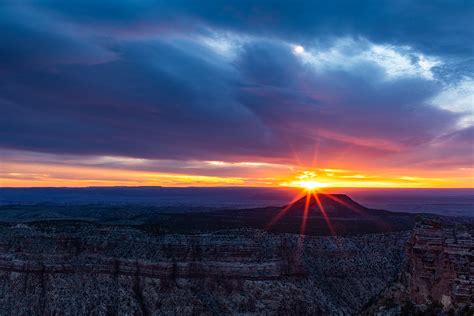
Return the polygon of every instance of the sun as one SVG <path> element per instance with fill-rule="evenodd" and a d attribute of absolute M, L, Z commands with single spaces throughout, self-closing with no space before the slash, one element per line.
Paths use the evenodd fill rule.
<path fill-rule="evenodd" d="M 315 191 L 325 186 L 325 184 L 317 181 L 311 180 L 302 180 L 298 181 L 294 181 L 292 184 L 295 186 L 301 187 L 302 188 L 308 191 Z"/>
<path fill-rule="evenodd" d="M 327 186 L 328 184 L 324 182 L 318 181 L 318 174 L 314 171 L 312 171 L 306 170 L 297 175 L 293 181 L 287 182 L 283 184 L 290 186 L 291 187 L 296 187 L 303 188 L 304 190 L 309 192 L 313 192 L 319 189 Z"/>
<path fill-rule="evenodd" d="M 299 185 L 304 188 L 311 191 L 319 187 L 320 187 L 321 184 L 319 182 L 315 181 L 307 180 L 309 181 L 300 181 Z"/>
<path fill-rule="evenodd" d="M 282 185 L 295 188 L 300 188 L 301 190 L 293 200 L 279 211 L 272 219 L 270 223 L 267 226 L 267 230 L 281 219 L 295 204 L 304 199 L 304 207 L 302 215 L 302 220 L 300 230 L 300 236 L 304 236 L 307 222 L 311 211 L 321 212 L 320 213 L 326 222 L 332 236 L 336 236 L 336 232 L 333 227 L 331 221 L 320 197 L 335 199 L 330 194 L 326 194 L 322 188 L 331 186 L 329 182 L 324 182 L 324 178 L 318 176 L 318 172 L 313 170 L 303 170 L 290 181 L 282 183 Z"/>

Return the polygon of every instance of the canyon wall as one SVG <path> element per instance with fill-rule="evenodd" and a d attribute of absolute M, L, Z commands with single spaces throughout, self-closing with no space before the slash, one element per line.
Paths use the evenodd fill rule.
<path fill-rule="evenodd" d="M 474 236 L 473 231 L 459 227 L 443 227 L 439 221 L 429 220 L 418 223 L 412 237 L 407 245 L 407 252 L 409 260 L 409 269 L 407 275 L 407 280 L 411 297 L 415 304 L 425 304 L 437 301 L 447 308 L 452 305 L 468 304 L 474 301 Z"/>
<path fill-rule="evenodd" d="M 457 225 L 453 224 L 447 225 L 438 219 L 423 218 L 417 223 L 405 247 L 406 257 L 406 263 L 400 274 L 398 281 L 383 291 L 377 301 L 366 310 L 366 314 L 394 315 L 419 313 L 440 314 L 448 312 L 454 315 L 472 315 L 474 311 L 474 230 L 472 225 Z"/>
<path fill-rule="evenodd" d="M 171 314 L 189 315 L 196 314 L 210 315 L 231 314 L 289 314 L 318 315 L 354 313 L 396 278 L 403 262 L 403 246 L 408 236 L 404 233 L 365 235 L 335 239 L 331 237 L 302 237 L 292 234 L 269 234 L 259 230 L 243 229 L 193 235 L 165 234 L 152 234 L 129 226 L 106 226 L 84 223 L 42 222 L 33 224 L 3 224 L 0 228 L 0 314 L 36 315 L 119 314 L 155 315 Z"/>

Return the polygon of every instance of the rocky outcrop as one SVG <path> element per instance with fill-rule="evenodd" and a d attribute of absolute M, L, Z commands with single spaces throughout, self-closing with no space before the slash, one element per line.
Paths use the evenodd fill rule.
<path fill-rule="evenodd" d="M 410 311 L 427 312 L 435 314 L 449 311 L 454 314 L 469 314 L 474 311 L 474 230 L 472 226 L 466 225 L 447 225 L 436 219 L 424 219 L 419 221 L 413 231 L 411 237 L 406 245 L 406 266 L 400 274 L 399 281 L 384 291 L 376 303 L 367 310 L 373 313 L 378 310 L 383 315 L 391 313 L 397 315 L 402 313 L 404 307 Z"/>
<path fill-rule="evenodd" d="M 428 304 L 432 302 L 440 302 L 446 309 L 453 305 L 467 304 L 474 302 L 474 231 L 465 230 L 461 227 L 443 227 L 440 222 L 433 220 L 420 222 L 415 229 L 412 237 L 407 246 L 407 252 L 409 260 L 409 270 L 407 276 L 410 295 L 415 304 Z"/>
<path fill-rule="evenodd" d="M 37 223 L 0 226 L 0 314 L 38 315 L 117 314 L 157 315 L 168 314 L 287 314 L 318 315 L 354 313 L 395 278 L 401 267 L 406 233 L 363 235 L 335 239 L 331 237 L 303 237 L 292 234 L 269 234 L 260 230 L 246 229 L 218 231 L 211 234 L 183 235 L 154 235 L 129 226 L 106 226 L 74 222 L 41 222 Z"/>

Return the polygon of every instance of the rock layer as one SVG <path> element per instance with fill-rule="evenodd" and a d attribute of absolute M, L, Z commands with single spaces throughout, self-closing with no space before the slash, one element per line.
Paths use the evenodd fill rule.
<path fill-rule="evenodd" d="M 346 314 L 355 312 L 396 278 L 403 262 L 403 245 L 408 237 L 406 233 L 363 235 L 343 238 L 298 236 L 293 234 L 271 234 L 258 230 L 228 230 L 209 234 L 187 235 L 155 235 L 130 227 L 106 226 L 78 223 L 45 223 L 8 225 L 0 226 L 0 304 L 3 314 L 35 315 L 120 314 L 156 315 L 169 314 L 283 314 Z"/>
<path fill-rule="evenodd" d="M 394 315 L 420 313 L 426 313 L 436 315 L 446 312 L 462 315 L 472 315 L 474 311 L 474 230 L 472 225 L 457 225 L 453 224 L 447 225 L 439 220 L 426 218 L 419 221 L 415 227 L 409 240 L 406 245 L 406 266 L 402 270 L 398 281 L 384 291 L 373 305 L 366 309 L 366 314 Z"/>
<path fill-rule="evenodd" d="M 420 223 L 415 229 L 412 237 L 407 246 L 407 252 L 409 260 L 408 280 L 411 297 L 415 304 L 425 304 L 433 302 L 440 302 L 446 307 L 452 305 L 467 304 L 474 301 L 474 232 L 457 227 L 444 228 L 440 222 L 431 220 Z"/>

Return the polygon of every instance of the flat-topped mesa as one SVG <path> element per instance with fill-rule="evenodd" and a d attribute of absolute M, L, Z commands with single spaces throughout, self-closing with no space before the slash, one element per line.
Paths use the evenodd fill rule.
<path fill-rule="evenodd" d="M 371 210 L 361 205 L 353 200 L 348 196 L 344 194 L 333 194 L 315 193 L 313 194 L 309 194 L 300 199 L 295 202 L 284 207 L 287 208 L 289 213 L 296 212 L 302 212 L 305 208 L 307 203 L 309 203 L 309 210 L 313 210 L 326 212 L 328 214 L 338 216 L 364 216 L 369 214 Z"/>
<path fill-rule="evenodd" d="M 410 229 L 414 224 L 417 217 L 413 214 L 388 211 L 368 208 L 356 202 L 346 195 L 340 194 L 310 193 L 289 204 L 278 207 L 265 207 L 208 213 L 208 218 L 204 221 L 201 213 L 192 219 L 198 221 L 201 228 L 216 220 L 221 227 L 225 224 L 230 226 L 239 224 L 243 226 L 254 227 L 274 232 L 302 233 L 304 223 L 304 235 L 349 235 L 365 233 L 384 233 Z M 189 220 L 189 215 L 182 220 Z M 230 218 L 228 214 L 233 214 Z"/>

